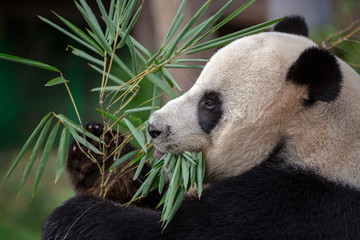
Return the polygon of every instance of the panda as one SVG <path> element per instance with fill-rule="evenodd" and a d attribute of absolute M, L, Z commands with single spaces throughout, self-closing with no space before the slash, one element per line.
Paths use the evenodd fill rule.
<path fill-rule="evenodd" d="M 152 137 L 157 155 L 169 152 L 176 154 L 186 151 L 204 151 L 206 166 L 205 178 L 206 186 L 200 199 L 189 197 L 184 200 L 178 212 L 166 228 L 162 229 L 160 220 L 161 212 L 157 209 L 136 206 L 124 207 L 118 202 L 87 195 L 80 195 L 70 199 L 52 212 L 43 228 L 42 239 L 212 239 L 360 239 L 360 105 L 356 100 L 360 98 L 360 76 L 344 62 L 318 46 L 308 38 L 308 31 L 304 18 L 297 16 L 290 16 L 279 22 L 271 32 L 259 33 L 236 40 L 218 51 L 206 65 L 193 87 L 182 96 L 169 102 L 150 116 L 148 130 Z"/>

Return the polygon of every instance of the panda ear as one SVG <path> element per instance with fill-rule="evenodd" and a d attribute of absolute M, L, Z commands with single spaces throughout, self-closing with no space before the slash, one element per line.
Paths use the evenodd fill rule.
<path fill-rule="evenodd" d="M 274 26 L 273 31 L 278 32 L 288 33 L 303 36 L 308 37 L 308 33 L 309 33 L 307 24 L 306 24 L 305 20 L 302 16 L 294 15 L 286 17 L 280 21 Z"/>
<path fill-rule="evenodd" d="M 326 50 L 318 47 L 312 47 L 303 51 L 297 59 L 288 70 L 286 80 L 299 85 L 308 85 L 308 97 L 303 101 L 304 106 L 310 106 L 317 101 L 331 102 L 336 99 L 339 94 L 341 89 L 342 75 L 338 62 L 335 56 Z"/>

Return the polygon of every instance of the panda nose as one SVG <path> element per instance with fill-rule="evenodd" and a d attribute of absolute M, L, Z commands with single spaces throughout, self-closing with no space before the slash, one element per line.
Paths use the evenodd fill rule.
<path fill-rule="evenodd" d="M 161 135 L 162 133 L 162 131 L 160 130 L 152 124 L 149 124 L 147 129 L 151 137 L 154 139 Z"/>

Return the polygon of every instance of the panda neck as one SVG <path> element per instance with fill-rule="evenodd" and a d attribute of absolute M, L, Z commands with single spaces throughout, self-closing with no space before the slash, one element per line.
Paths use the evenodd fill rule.
<path fill-rule="evenodd" d="M 360 139 L 357 132 L 353 130 L 359 126 L 354 126 L 353 120 L 344 113 L 337 116 L 329 118 L 328 111 L 333 111 L 338 112 L 332 104 L 324 108 L 325 103 L 319 103 L 324 105 L 320 107 L 327 110 L 322 114 L 315 114 L 319 110 L 308 111 L 302 114 L 298 122 L 294 124 L 294 128 L 290 130 L 291 136 L 286 143 L 285 159 L 289 164 L 299 166 L 305 169 L 309 169 L 329 180 L 359 188 L 360 184 Z M 300 129 L 298 126 L 302 126 Z"/>

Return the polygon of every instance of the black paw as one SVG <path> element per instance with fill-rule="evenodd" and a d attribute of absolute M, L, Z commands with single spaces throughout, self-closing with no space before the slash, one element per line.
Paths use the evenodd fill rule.
<path fill-rule="evenodd" d="M 118 135 L 114 130 L 107 131 L 104 135 L 104 129 L 103 125 L 99 123 L 90 122 L 85 124 L 84 128 L 104 141 L 104 144 L 103 144 L 88 137 L 86 137 L 86 141 L 87 141 L 102 152 L 104 155 L 97 154 L 91 151 L 82 145 L 79 146 L 75 140 L 69 148 L 67 164 L 66 167 L 70 177 L 71 182 L 73 185 L 77 194 L 92 194 L 100 192 L 100 183 L 99 181 L 101 177 L 99 167 L 105 164 L 105 169 L 106 171 L 113 162 L 113 158 L 107 156 L 113 153 L 117 148 L 117 146 L 123 142 L 124 138 L 122 135 Z M 119 155 L 122 156 L 135 149 L 130 144 L 126 144 L 121 148 L 119 148 Z M 80 132 L 79 135 L 83 136 Z"/>

